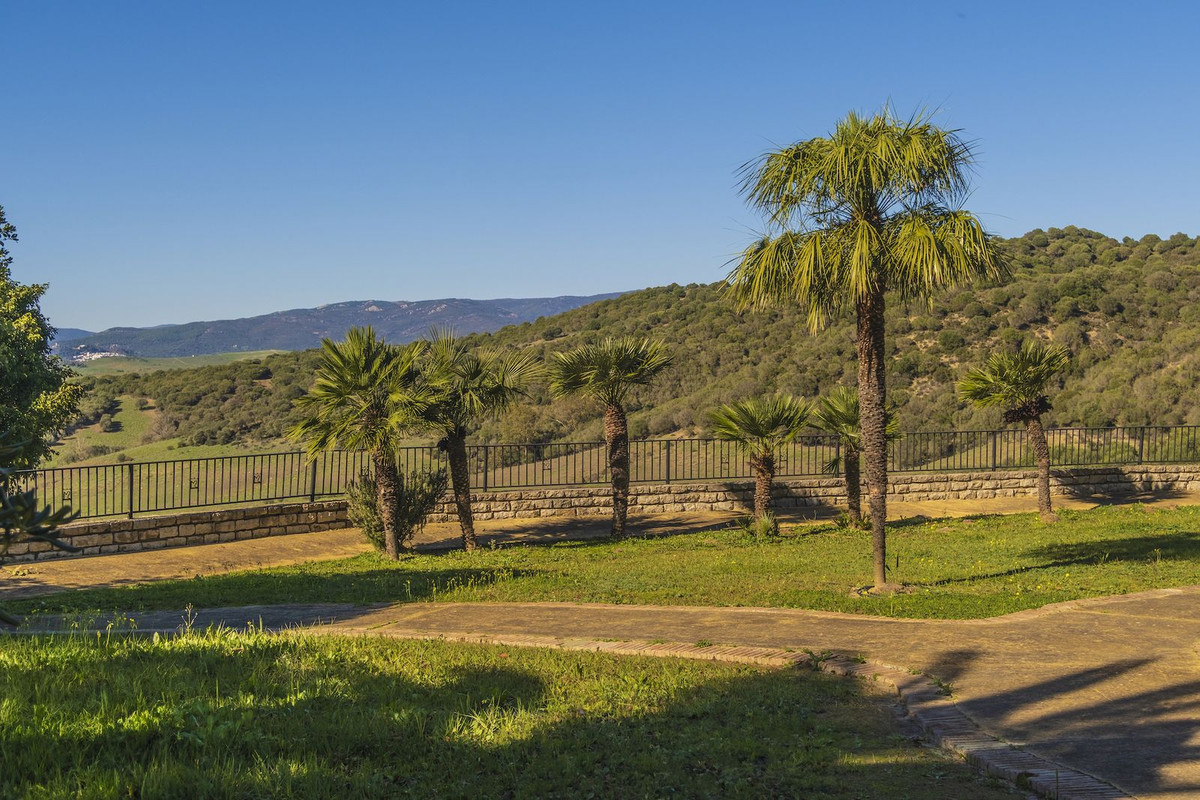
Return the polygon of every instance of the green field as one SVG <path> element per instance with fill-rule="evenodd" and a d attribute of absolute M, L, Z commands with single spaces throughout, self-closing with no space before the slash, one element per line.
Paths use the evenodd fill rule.
<path fill-rule="evenodd" d="M 860 597 L 850 591 L 871 581 L 870 534 L 819 523 L 787 529 L 776 541 L 758 541 L 739 528 L 613 543 L 593 541 L 411 556 L 394 563 L 375 555 L 129 587 L 72 592 L 11 604 L 15 611 L 171 609 L 308 602 L 549 601 L 677 605 L 793 607 L 912 618 L 984 618 L 1042 606 L 1049 603 L 1196 583 L 1200 570 L 1200 507 L 1157 510 L 1133 506 L 1063 513 L 1059 524 L 1043 525 L 1032 515 L 994 516 L 956 520 L 908 521 L 889 526 L 889 562 L 898 565 L 891 577 L 908 585 L 908 592 L 889 597 Z"/>
<path fill-rule="evenodd" d="M 898 729 L 890 701 L 867 685 L 806 670 L 767 670 L 737 665 L 479 645 L 209 631 L 155 639 L 117 635 L 0 638 L 0 796 L 51 798 L 293 797 L 298 798 L 418 797 L 511 798 L 642 797 L 777 797 L 948 800 L 968 796 L 982 800 L 1017 796 L 997 782 L 981 779 L 961 760 L 916 745 Z"/>
<path fill-rule="evenodd" d="M 185 369 L 205 366 L 226 364 L 237 361 L 260 358 L 284 352 L 280 350 L 261 350 L 177 357 L 146 358 L 119 356 L 101 358 L 79 363 L 71 363 L 72 369 L 84 376 L 90 376 L 153 372 L 172 369 Z"/>
<path fill-rule="evenodd" d="M 46 468 L 87 466 L 117 463 L 123 461 L 155 461 L 278 452 L 298 449 L 294 443 L 284 441 L 262 442 L 247 444 L 181 446 L 178 437 L 153 440 L 153 427 L 160 413 L 152 404 L 138 410 L 136 397 L 125 395 L 118 398 L 119 407 L 113 417 L 117 429 L 103 432 L 98 424 L 81 427 L 61 439 L 55 448 L 53 455 L 42 466 Z"/>

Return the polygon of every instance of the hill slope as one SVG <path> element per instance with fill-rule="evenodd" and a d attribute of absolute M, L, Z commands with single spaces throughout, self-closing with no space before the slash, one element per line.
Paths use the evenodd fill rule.
<path fill-rule="evenodd" d="M 332 304 L 308 309 L 295 309 L 247 318 L 200 322 L 144 328 L 112 328 L 101 332 L 65 338 L 60 334 L 62 356 L 67 358 L 87 352 L 114 352 L 137 357 L 180 357 L 250 350 L 301 350 L 316 347 L 324 337 L 339 338 L 352 326 L 372 325 L 387 339 L 399 342 L 411 341 L 427 333 L 431 327 L 450 327 L 462 333 L 493 331 L 505 326 L 548 316 L 617 295 L 607 294 L 592 296 L 565 296 L 545 298 L 511 298 L 492 300 L 449 299 L 412 302 L 355 301 Z"/>
<path fill-rule="evenodd" d="M 964 369 L 998 348 L 1014 347 L 1027 336 L 1063 342 L 1075 353 L 1070 371 L 1053 393 L 1052 424 L 1200 424 L 1200 240 L 1178 234 L 1164 241 L 1155 236 L 1119 241 L 1080 228 L 1040 230 L 1003 243 L 1014 263 L 1014 276 L 1006 285 L 975 285 L 948 292 L 929 306 L 892 303 L 887 320 L 890 346 L 889 398 L 897 404 L 905 431 L 999 426 L 999 412 L 966 408 L 955 399 L 954 382 Z M 705 412 L 717 402 L 782 390 L 810 397 L 855 380 L 853 325 L 847 315 L 819 333 L 809 333 L 800 314 L 788 308 L 762 313 L 736 314 L 716 284 L 660 287 L 622 295 L 545 319 L 471 337 L 477 342 L 531 350 L 543 355 L 607 335 L 650 335 L 664 339 L 674 351 L 677 363 L 657 384 L 639 393 L 631 407 L 631 428 L 636 436 L 702 431 Z M 98 392 L 152 397 L 184 443 L 255 442 L 277 437 L 296 417 L 290 401 L 307 390 L 316 356 L 307 351 L 217 367 L 97 380 Z M 600 437 L 599 409 L 579 399 L 552 400 L 540 385 L 527 401 L 479 430 L 478 439 L 519 441 Z"/>

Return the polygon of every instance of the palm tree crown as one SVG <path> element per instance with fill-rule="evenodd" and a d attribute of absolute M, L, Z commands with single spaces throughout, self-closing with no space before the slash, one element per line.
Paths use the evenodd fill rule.
<path fill-rule="evenodd" d="M 1046 387 L 1052 378 L 1066 368 L 1070 358 L 1070 351 L 1063 345 L 1046 346 L 1030 340 L 1015 352 L 998 352 L 990 356 L 983 366 L 970 369 L 957 386 L 961 397 L 980 406 L 998 406 L 1004 409 L 1005 424 L 1033 419 L 1050 410 L 1051 406 L 1045 393 Z"/>
<path fill-rule="evenodd" d="M 310 415 L 293 428 L 289 435 L 305 442 L 310 456 L 329 448 L 374 450 L 388 445 L 396 431 L 416 425 L 430 398 L 428 390 L 420 384 L 417 364 L 423 346 L 417 343 L 400 348 L 378 339 L 372 327 L 350 329 L 342 343 L 324 339 L 314 384 L 309 393 L 296 401 L 297 407 L 310 410 Z"/>
<path fill-rule="evenodd" d="M 815 426 L 839 437 L 844 445 L 857 451 L 861 449 L 860 405 L 857 390 L 852 387 L 838 386 L 827 395 L 822 397 L 815 412 Z M 899 422 L 894 411 L 890 408 L 886 414 L 885 435 L 888 441 L 893 441 L 901 437 Z"/>
<path fill-rule="evenodd" d="M 448 435 L 465 435 L 467 427 L 481 417 L 500 412 L 524 394 L 525 383 L 537 372 L 538 364 L 532 354 L 508 353 L 474 348 L 448 330 L 437 330 L 429 340 L 423 366 L 423 375 L 434 396 L 425 415 L 432 425 Z"/>
<path fill-rule="evenodd" d="M 749 453 L 771 453 L 780 446 L 796 438 L 806 425 L 814 408 L 810 402 L 787 395 L 778 395 L 770 398 L 754 398 L 720 406 L 709 413 L 709 423 L 715 437 L 735 442 Z"/>
<path fill-rule="evenodd" d="M 593 397 L 608 406 L 620 406 L 631 388 L 648 384 L 672 363 L 672 358 L 665 344 L 656 340 L 625 337 L 618 339 L 609 338 L 598 344 L 588 344 L 563 353 L 556 353 L 551 368 L 551 391 L 558 396 L 579 393 Z"/>
<path fill-rule="evenodd" d="M 727 281 L 740 307 L 760 307 L 784 301 L 798 302 L 807 309 L 810 327 L 820 328 L 828 316 L 877 292 L 895 291 L 904 298 L 925 297 L 978 275 L 1000 279 L 1009 268 L 993 239 L 973 215 L 957 206 L 967 192 L 971 149 L 956 131 L 939 129 L 924 114 L 902 121 L 887 110 L 869 118 L 851 112 L 828 137 L 813 138 L 770 153 L 743 167 L 742 189 L 752 206 L 762 211 L 779 234 L 764 236 L 745 250 Z"/>

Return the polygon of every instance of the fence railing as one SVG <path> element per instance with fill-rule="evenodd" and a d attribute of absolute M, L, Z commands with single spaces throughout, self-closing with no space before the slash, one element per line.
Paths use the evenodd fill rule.
<path fill-rule="evenodd" d="M 20 473 L 15 479 L 21 489 L 35 488 L 44 505 L 69 505 L 89 518 L 233 505 L 321 499 L 344 494 L 352 481 L 370 470 L 370 459 L 362 452 L 334 450 L 310 461 L 300 452 L 55 468 Z M 467 447 L 472 487 L 477 491 L 604 484 L 609 480 L 606 446 L 601 442 L 475 445 Z M 1144 426 L 1117 428 L 1064 428 L 1047 430 L 1052 465 L 1061 467 L 1200 462 L 1200 426 Z M 910 432 L 889 447 L 890 472 L 950 472 L 1027 468 L 1035 461 L 1024 430 Z M 747 479 L 753 476 L 748 456 L 730 442 L 713 439 L 665 439 L 631 441 L 631 481 L 660 483 Z M 814 433 L 787 444 L 776 455 L 776 476 L 782 478 L 840 474 L 841 447 L 836 436 Z M 403 472 L 447 467 L 446 455 L 433 446 L 402 448 L 398 454 Z"/>

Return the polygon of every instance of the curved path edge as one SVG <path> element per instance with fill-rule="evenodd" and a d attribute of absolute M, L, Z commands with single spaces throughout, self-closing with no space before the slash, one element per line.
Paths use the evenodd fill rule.
<path fill-rule="evenodd" d="M 197 615 L 202 625 L 235 628 L 239 625 L 252 624 L 257 611 L 258 626 L 282 635 L 309 634 L 448 641 L 520 647 L 536 647 L 626 655 L 744 663 L 776 668 L 808 667 L 830 674 L 879 682 L 896 693 L 909 717 L 918 724 L 929 742 L 958 755 L 983 773 L 1011 782 L 1019 788 L 1053 800 L 1111 800 L 1134 797 L 1098 777 L 1029 752 L 981 729 L 938 684 L 925 675 L 872 660 L 785 648 L 733 645 L 705 645 L 643 640 L 608 640 L 528 634 L 484 634 L 450 629 L 434 631 L 404 628 L 393 625 L 363 627 L 345 619 L 345 612 L 369 608 L 339 605 L 294 607 L 297 616 L 269 622 L 263 606 L 206 610 Z M 141 617 L 151 624 L 128 629 L 133 635 L 176 634 L 193 622 L 164 626 L 161 613 L 123 615 L 124 619 L 136 622 Z M 63 618 L 54 618 L 50 628 L 25 628 L 18 633 L 66 633 Z"/>

